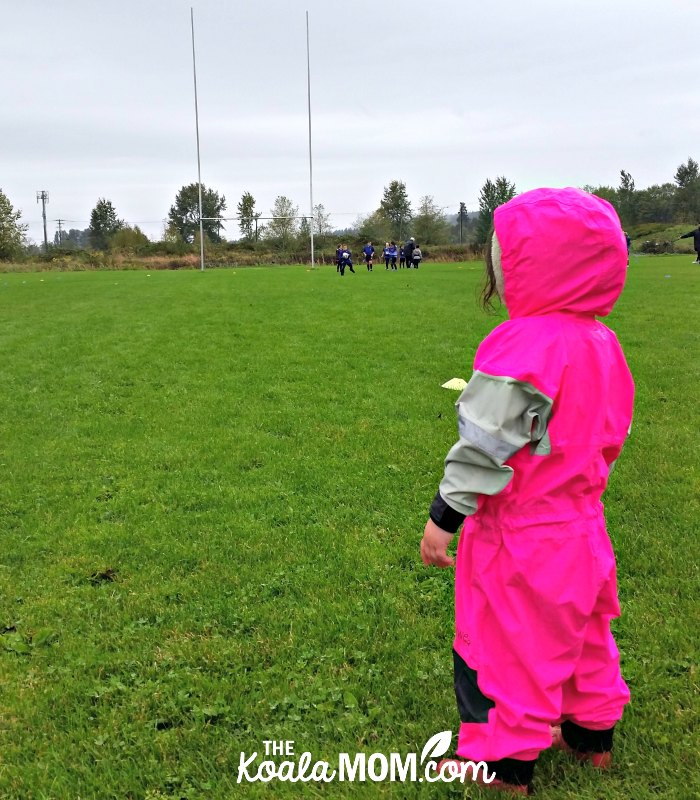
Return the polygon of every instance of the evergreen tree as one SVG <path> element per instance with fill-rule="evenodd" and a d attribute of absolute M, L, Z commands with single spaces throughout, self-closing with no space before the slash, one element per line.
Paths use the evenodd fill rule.
<path fill-rule="evenodd" d="M 91 213 L 89 231 L 89 237 L 90 245 L 93 249 L 104 250 L 108 247 L 110 238 L 124 226 L 123 221 L 118 219 L 115 209 L 111 201 L 100 198 Z"/>
<path fill-rule="evenodd" d="M 494 183 L 488 178 L 480 191 L 479 202 L 479 216 L 476 228 L 475 243 L 482 246 L 486 243 L 487 237 L 493 222 L 493 213 L 496 208 L 512 199 L 516 193 L 515 185 L 508 182 L 505 177 L 499 176 Z"/>
<path fill-rule="evenodd" d="M 698 162 L 689 157 L 687 162 L 677 168 L 674 178 L 677 186 L 676 195 L 676 219 L 680 222 L 700 222 L 700 170 Z"/>
<path fill-rule="evenodd" d="M 379 210 L 382 216 L 390 223 L 390 240 L 401 241 L 412 220 L 411 206 L 407 196 L 405 183 L 395 180 L 390 182 L 389 186 L 385 187 Z"/>
<path fill-rule="evenodd" d="M 623 169 L 620 173 L 621 179 L 617 192 L 619 213 L 621 221 L 624 226 L 629 226 L 634 225 L 637 221 L 637 213 L 638 193 L 635 192 L 635 184 L 631 174 Z"/>
<path fill-rule="evenodd" d="M 239 218 L 238 224 L 243 238 L 248 241 L 253 241 L 256 237 L 257 226 L 255 221 L 260 217 L 260 213 L 256 213 L 255 208 L 255 200 L 250 192 L 244 192 L 237 206 L 237 210 Z"/>
<path fill-rule="evenodd" d="M 465 232 L 468 222 L 468 214 L 465 202 L 460 202 L 459 210 L 457 216 L 456 233 L 456 237 L 460 244 L 464 243 L 465 236 Z"/>

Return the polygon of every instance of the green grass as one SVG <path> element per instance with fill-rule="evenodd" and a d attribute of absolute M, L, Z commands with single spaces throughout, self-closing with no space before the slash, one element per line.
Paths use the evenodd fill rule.
<path fill-rule="evenodd" d="M 429 735 L 458 725 L 451 685 L 452 574 L 422 567 L 417 548 L 446 451 L 455 438 L 454 395 L 439 386 L 453 376 L 468 377 L 475 346 L 502 317 L 487 317 L 475 307 L 481 266 L 449 264 L 407 272 L 337 276 L 332 268 L 138 273 L 0 274 L 0 633 L 0 798 L 112 798 L 351 797 L 461 797 L 459 787 L 400 784 L 235 785 L 240 751 L 259 751 L 264 739 L 294 739 L 297 751 L 334 761 L 339 751 L 419 752 Z M 698 766 L 698 397 L 700 269 L 686 257 L 633 258 L 627 289 L 608 323 L 618 332 L 638 385 L 634 430 L 606 494 L 609 528 L 616 548 L 623 615 L 614 625 L 633 699 L 618 732 L 615 770 L 603 777 L 547 751 L 537 769 L 538 796 L 546 800 L 700 797 Z"/>

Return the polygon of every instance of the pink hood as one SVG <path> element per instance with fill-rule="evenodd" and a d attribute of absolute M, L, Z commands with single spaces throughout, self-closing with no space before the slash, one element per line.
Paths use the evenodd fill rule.
<path fill-rule="evenodd" d="M 505 293 L 504 301 L 511 318 L 565 311 L 589 315 L 605 316 L 611 311 L 623 288 L 627 266 L 627 248 L 617 213 L 607 201 L 574 188 L 557 189 L 541 188 L 520 195 L 494 210 L 494 226 L 500 246 Z"/>

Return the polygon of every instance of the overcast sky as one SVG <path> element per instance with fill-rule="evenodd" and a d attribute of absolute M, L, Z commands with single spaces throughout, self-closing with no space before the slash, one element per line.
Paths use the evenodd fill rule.
<path fill-rule="evenodd" d="M 305 10 L 310 18 L 314 203 L 322 203 L 342 228 L 377 207 L 384 187 L 393 179 L 404 180 L 414 208 L 425 194 L 454 214 L 461 200 L 474 211 L 483 181 L 504 174 L 521 191 L 543 185 L 619 184 L 619 169 L 631 171 L 638 188 L 672 180 L 676 167 L 690 156 L 700 160 L 700 88 L 700 0 L 237 0 L 60 0 L 1 0 L 0 51 L 1 55 L 0 186 L 30 225 L 30 238 L 41 240 L 41 208 L 36 202 L 36 190 L 48 190 L 49 238 L 59 217 L 70 227 L 87 228 L 91 210 L 100 196 L 112 200 L 119 216 L 157 239 L 178 188 L 197 179 L 190 13 L 194 5 L 203 183 L 225 195 L 231 216 L 243 192 L 250 191 L 265 215 L 279 194 L 291 198 L 305 214 L 309 206 L 309 186 Z M 237 238 L 237 224 L 230 222 L 225 235 Z"/>

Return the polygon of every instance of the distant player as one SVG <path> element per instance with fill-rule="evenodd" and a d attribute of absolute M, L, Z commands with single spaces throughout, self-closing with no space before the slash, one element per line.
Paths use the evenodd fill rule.
<path fill-rule="evenodd" d="M 337 272 L 340 272 L 340 267 L 341 257 L 343 245 L 339 244 L 336 249 L 336 268 Z"/>
<path fill-rule="evenodd" d="M 415 247 L 415 240 L 412 236 L 404 245 L 404 249 L 406 258 L 406 265 L 409 269 L 412 265 L 412 254 Z"/>
<path fill-rule="evenodd" d="M 389 251 L 390 243 L 386 242 L 384 247 L 382 256 L 385 262 L 385 269 L 388 270 L 389 268 L 390 258 Z"/>
<path fill-rule="evenodd" d="M 412 250 L 412 266 L 416 269 L 418 269 L 423 257 L 419 246 L 417 242 Z"/>
<path fill-rule="evenodd" d="M 373 258 L 375 253 L 375 249 L 372 244 L 369 240 L 363 249 L 364 258 L 369 272 L 373 271 Z"/>
<path fill-rule="evenodd" d="M 406 264 L 406 256 L 404 246 L 402 245 L 399 249 L 399 267 L 401 268 L 405 268 Z"/>
<path fill-rule="evenodd" d="M 339 271 L 341 276 L 344 276 L 346 268 L 349 268 L 350 272 L 355 273 L 352 262 L 351 251 L 343 244 L 341 247 L 339 262 Z"/>
<path fill-rule="evenodd" d="M 688 238 L 693 237 L 694 250 L 696 251 L 696 260 L 692 263 L 700 264 L 700 223 L 698 223 L 698 227 L 695 229 L 677 238 L 680 239 Z"/>
<path fill-rule="evenodd" d="M 397 271 L 397 261 L 398 251 L 396 243 L 393 240 L 389 245 L 388 252 L 387 250 L 390 261 L 392 271 Z"/>

